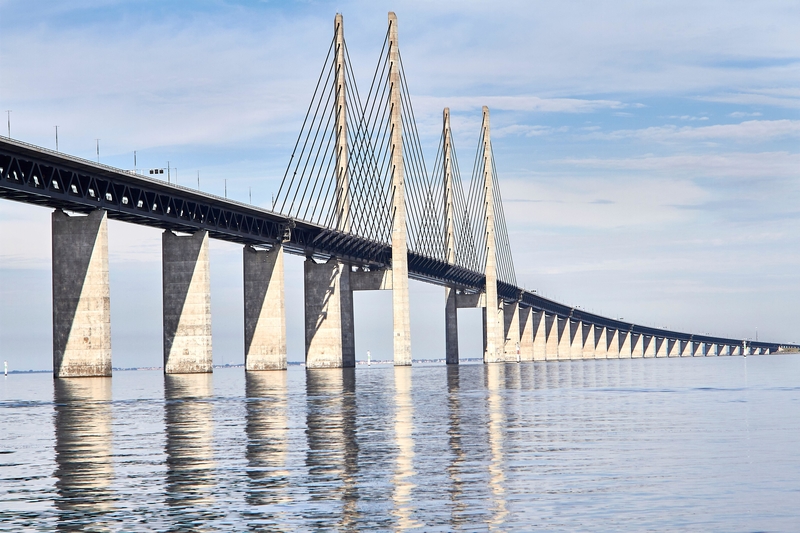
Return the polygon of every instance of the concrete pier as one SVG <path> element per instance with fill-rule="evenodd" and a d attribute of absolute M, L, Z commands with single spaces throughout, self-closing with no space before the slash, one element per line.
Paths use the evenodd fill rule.
<path fill-rule="evenodd" d="M 608 330 L 607 328 L 608 344 L 606 359 L 618 359 L 620 356 L 620 333 L 618 329 Z"/>
<path fill-rule="evenodd" d="M 649 336 L 643 335 L 643 342 L 644 358 L 652 358 L 656 357 L 656 353 L 657 339 L 655 336 Z"/>
<path fill-rule="evenodd" d="M 352 291 L 350 285 L 350 266 L 332 258 L 325 263 L 318 264 L 311 258 L 307 258 L 304 265 L 305 328 L 306 368 L 338 368 L 355 366 L 355 353 Z"/>
<path fill-rule="evenodd" d="M 93 211 L 87 216 L 70 216 L 57 209 L 52 215 L 53 365 L 54 378 L 68 377 L 111 376 L 110 294 L 108 270 L 108 240 L 106 212 L 101 210 Z"/>
<path fill-rule="evenodd" d="M 211 308 L 208 232 L 202 231 L 186 236 L 179 236 L 168 230 L 162 234 L 163 340 L 164 372 L 168 374 L 197 373 L 212 372 L 213 363 L 212 355 Z"/>
<path fill-rule="evenodd" d="M 250 246 L 245 246 L 243 250 L 244 311 L 245 370 L 249 371 L 270 370 L 286 370 L 286 332 L 283 247 L 278 244 L 270 250 L 257 250 Z"/>
<path fill-rule="evenodd" d="M 507 304 L 503 304 L 504 334 L 504 358 L 506 362 L 518 362 L 520 359 L 520 321 L 519 306 L 517 302 Z"/>
<path fill-rule="evenodd" d="M 669 342 L 667 338 L 661 337 L 654 337 L 654 341 L 656 345 L 656 357 L 659 358 L 664 357 L 668 357 L 669 353 L 668 351 L 669 347 Z"/>
<path fill-rule="evenodd" d="M 631 338 L 630 342 L 631 346 L 631 358 L 644 358 L 644 344 L 645 336 L 642 334 L 634 334 L 632 331 L 628 334 Z"/>
<path fill-rule="evenodd" d="M 557 317 L 558 333 L 558 337 L 559 341 L 557 351 L 558 349 L 558 360 L 569 360 L 571 356 L 571 345 L 570 322 L 569 318 Z"/>
<path fill-rule="evenodd" d="M 547 319 L 544 311 L 532 311 L 533 319 L 533 361 L 543 361 L 547 359 Z"/>
<path fill-rule="evenodd" d="M 524 307 L 519 307 L 520 337 L 520 361 L 522 362 L 534 360 L 534 312 L 532 308 Z"/>
<path fill-rule="evenodd" d="M 629 331 L 620 331 L 619 333 L 620 339 L 619 358 L 624 359 L 630 359 L 632 356 L 632 352 L 631 341 L 632 333 Z"/>
<path fill-rule="evenodd" d="M 595 330 L 595 359 L 607 359 L 608 346 L 607 328 L 602 326 L 598 327 L 596 325 Z"/>
<path fill-rule="evenodd" d="M 570 320 L 570 333 L 571 337 L 570 354 L 570 359 L 576 360 L 583 358 L 583 347 L 584 343 L 583 330 L 583 326 L 582 321 Z"/>
<path fill-rule="evenodd" d="M 545 351 L 545 360 L 558 360 L 559 334 L 558 320 L 556 315 L 545 314 L 545 332 L 546 336 Z"/>
<path fill-rule="evenodd" d="M 584 343 L 582 353 L 582 359 L 595 359 L 595 344 L 596 340 L 595 331 L 595 326 L 592 324 L 582 324 L 583 330 Z"/>

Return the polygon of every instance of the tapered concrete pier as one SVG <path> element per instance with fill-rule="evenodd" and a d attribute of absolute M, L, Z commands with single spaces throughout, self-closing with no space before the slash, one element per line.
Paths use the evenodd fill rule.
<path fill-rule="evenodd" d="M 283 247 L 278 244 L 270 250 L 257 250 L 250 246 L 245 246 L 243 251 L 244 311 L 245 369 L 249 371 L 268 370 L 286 370 L 286 332 Z"/>
<path fill-rule="evenodd" d="M 106 212 L 102 210 L 93 211 L 87 216 L 70 216 L 57 209 L 52 215 L 53 372 L 54 378 L 86 376 L 110 376 L 112 371 L 111 358 L 110 298 L 108 267 L 108 237 Z"/>
<path fill-rule="evenodd" d="M 304 264 L 306 368 L 338 368 L 355 366 L 355 353 L 352 291 L 350 285 L 350 266 L 332 258 L 325 263 L 318 264 L 311 258 L 307 258 Z"/>
<path fill-rule="evenodd" d="M 179 236 L 168 230 L 162 234 L 163 336 L 164 372 L 168 374 L 199 373 L 213 372 L 212 348 L 210 274 L 208 232 L 202 231 L 186 236 Z"/>
<path fill-rule="evenodd" d="M 444 108 L 443 113 L 443 136 L 444 140 L 443 159 L 443 167 L 445 200 L 445 250 L 447 262 L 451 265 L 455 264 L 455 224 L 452 158 L 452 146 L 450 126 L 450 115 L 449 108 Z M 451 287 L 445 287 L 445 342 L 446 364 L 459 364 L 457 306 L 456 289 Z"/>

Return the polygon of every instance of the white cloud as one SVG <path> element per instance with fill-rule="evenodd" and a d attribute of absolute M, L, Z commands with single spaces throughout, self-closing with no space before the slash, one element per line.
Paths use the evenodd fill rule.
<path fill-rule="evenodd" d="M 650 127 L 636 130 L 618 130 L 610 132 L 600 132 L 588 134 L 591 138 L 610 140 L 634 139 L 661 142 L 724 140 L 738 142 L 763 142 L 783 137 L 792 137 L 800 135 L 800 120 L 780 119 L 782 120 L 755 120 L 747 121 L 737 124 L 725 124 L 704 126 L 700 127 L 686 126 L 680 127 L 672 125 Z"/>

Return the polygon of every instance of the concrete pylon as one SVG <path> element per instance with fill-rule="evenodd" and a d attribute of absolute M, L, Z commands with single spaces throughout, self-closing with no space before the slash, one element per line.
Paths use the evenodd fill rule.
<path fill-rule="evenodd" d="M 318 264 L 310 257 L 304 263 L 304 279 L 306 368 L 339 368 L 355 366 L 355 354 L 353 308 L 353 293 L 350 286 L 350 266 L 332 258 L 325 263 Z"/>
<path fill-rule="evenodd" d="M 595 359 L 607 359 L 608 348 L 607 328 L 603 326 L 595 326 Z"/>
<path fill-rule="evenodd" d="M 452 150 L 449 107 L 443 109 L 443 132 L 444 142 L 443 153 L 445 221 L 445 239 L 446 261 L 451 265 L 455 264 L 455 236 L 454 199 L 452 165 Z M 458 343 L 458 329 L 457 312 L 456 289 L 445 286 L 445 336 L 446 364 L 458 364 L 459 360 Z"/>
<path fill-rule="evenodd" d="M 631 341 L 632 333 L 629 331 L 620 331 L 619 333 L 620 339 L 619 358 L 624 359 L 630 359 L 632 356 L 632 350 Z"/>
<path fill-rule="evenodd" d="M 518 302 L 514 302 L 507 304 L 503 303 L 504 337 L 504 360 L 507 362 L 518 362 L 520 358 L 520 330 L 519 307 Z"/>
<path fill-rule="evenodd" d="M 629 332 L 631 348 L 631 358 L 644 358 L 644 345 L 645 335 L 637 333 Z"/>
<path fill-rule="evenodd" d="M 52 215 L 52 303 L 53 315 L 53 378 L 87 376 L 110 376 L 112 371 L 110 321 L 110 291 L 109 287 L 107 213 L 102 210 L 93 211 L 87 216 L 70 216 L 57 209 Z"/>
<path fill-rule="evenodd" d="M 616 359 L 620 358 L 620 333 L 618 329 L 608 330 L 607 328 L 607 335 L 611 337 L 608 340 L 608 345 L 606 359 Z"/>
<path fill-rule="evenodd" d="M 202 373 L 212 372 L 213 367 L 212 350 L 210 276 L 208 231 L 199 231 L 189 236 L 179 236 L 166 229 L 162 235 L 163 335 L 164 369 L 165 374 Z"/>
<path fill-rule="evenodd" d="M 546 313 L 545 318 L 545 331 L 546 337 L 545 356 L 545 360 L 558 360 L 559 335 L 558 316 Z"/>
<path fill-rule="evenodd" d="M 335 133 L 336 179 L 336 226 L 339 231 L 349 232 L 351 226 L 348 160 L 347 127 L 346 88 L 343 25 L 343 18 L 341 14 L 336 14 L 334 23 L 335 39 Z"/>
<path fill-rule="evenodd" d="M 533 361 L 545 361 L 547 358 L 547 323 L 545 311 L 532 311 L 533 319 Z"/>
<path fill-rule="evenodd" d="M 286 370 L 286 333 L 283 248 L 278 243 L 270 250 L 257 250 L 250 246 L 244 246 L 243 251 L 245 365 L 246 371 L 267 370 Z"/>
<path fill-rule="evenodd" d="M 656 345 L 655 354 L 657 358 L 668 357 L 669 353 L 669 342 L 667 338 L 661 337 L 654 337 L 653 341 Z"/>
<path fill-rule="evenodd" d="M 482 110 L 482 148 L 484 187 L 484 194 L 486 250 L 485 281 L 486 305 L 484 318 L 485 330 L 485 342 L 484 363 L 503 361 L 503 349 L 504 345 L 503 330 L 503 323 L 499 314 L 495 312 L 500 305 L 498 300 L 495 226 L 493 184 L 493 170 L 490 131 L 490 119 L 488 107 L 484 106 Z"/>
<path fill-rule="evenodd" d="M 559 342 L 558 345 L 558 360 L 569 360 L 571 357 L 571 336 L 570 319 L 568 318 L 557 317 L 558 333 Z"/>
<path fill-rule="evenodd" d="M 688 357 L 692 356 L 693 348 L 693 343 L 690 339 L 690 341 L 679 341 L 679 353 L 681 357 Z"/>
<path fill-rule="evenodd" d="M 520 362 L 534 361 L 534 322 L 533 318 L 535 313 L 532 308 L 519 306 L 520 338 Z"/>
<path fill-rule="evenodd" d="M 691 355 L 694 357 L 701 357 L 705 354 L 703 352 L 704 344 L 700 342 L 693 342 L 692 345 Z"/>
<path fill-rule="evenodd" d="M 396 15 L 392 12 L 388 13 L 389 32 L 389 82 L 391 149 L 392 181 L 392 280 L 394 364 L 398 366 L 410 365 L 412 361 L 411 346 L 409 293 L 408 288 L 408 265 L 405 192 L 402 129 L 402 116 L 398 38 L 398 28 Z"/>
<path fill-rule="evenodd" d="M 595 342 L 596 344 L 595 328 L 594 324 L 583 324 L 583 331 L 584 343 L 582 353 L 582 359 L 595 359 Z"/>
<path fill-rule="evenodd" d="M 667 357 L 680 357 L 680 341 L 676 339 L 666 339 L 667 349 Z"/>
<path fill-rule="evenodd" d="M 570 320 L 571 343 L 570 346 L 570 359 L 582 359 L 583 355 L 584 336 L 583 335 L 583 325 L 581 321 L 574 320 Z"/>
<path fill-rule="evenodd" d="M 643 339 L 644 358 L 652 358 L 656 357 L 656 353 L 657 339 L 655 336 L 646 335 L 642 335 Z"/>

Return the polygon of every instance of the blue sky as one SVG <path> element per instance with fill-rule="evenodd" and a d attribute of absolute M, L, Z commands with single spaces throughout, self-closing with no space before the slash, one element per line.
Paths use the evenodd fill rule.
<path fill-rule="evenodd" d="M 140 2 L 86 0 L 67 3 L 0 1 L 0 110 L 11 109 L 12 137 L 52 148 L 57 124 L 61 151 L 93 159 L 98 137 L 102 162 L 131 169 L 136 149 L 140 168 L 172 165 L 181 183 L 194 184 L 199 170 L 202 189 L 220 194 L 227 178 L 229 196 L 267 206 L 281 179 L 331 37 L 334 13 L 343 12 L 346 38 L 360 85 L 367 86 L 386 30 L 386 11 L 398 14 L 401 50 L 429 165 L 435 156 L 443 106 L 449 106 L 462 170 L 471 168 L 483 104 L 491 107 L 494 144 L 519 282 L 559 301 L 641 323 L 738 338 L 759 336 L 761 340 L 800 341 L 796 303 L 800 294 L 800 185 L 800 6 L 795 2 L 403 2 Z M 12 368 L 50 368 L 50 277 L 49 212 L 40 208 L 1 202 L 0 213 L 0 349 Z M 114 366 L 158 365 L 160 361 L 160 236 L 153 229 L 110 223 Z M 215 360 L 242 361 L 241 250 L 225 243 L 212 244 L 212 295 Z M 443 350 L 442 288 L 412 284 L 414 357 L 440 357 Z M 356 300 L 358 352 L 391 357 L 389 294 L 358 294 Z M 296 258 L 287 262 L 289 359 L 303 359 L 301 264 Z M 479 314 L 462 314 L 462 353 L 479 355 Z"/>

